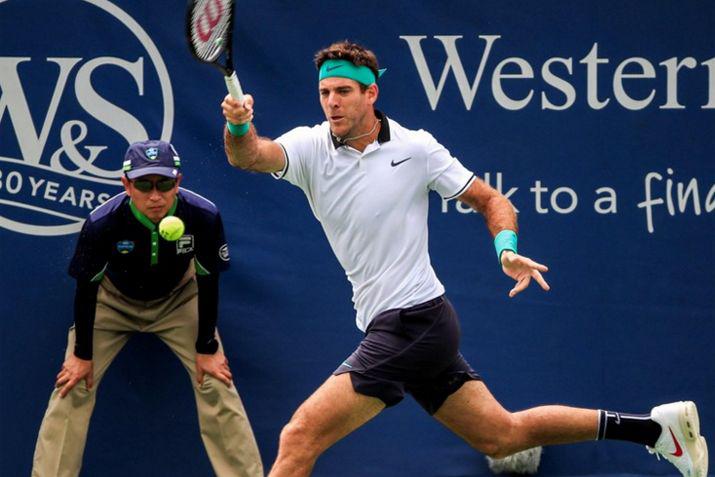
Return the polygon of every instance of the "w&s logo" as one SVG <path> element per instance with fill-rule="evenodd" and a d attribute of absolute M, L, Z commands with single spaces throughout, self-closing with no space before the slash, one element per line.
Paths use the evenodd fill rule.
<path fill-rule="evenodd" d="M 18 233 L 47 236 L 70 234 L 79 231 L 88 212 L 121 190 L 122 158 L 129 143 L 150 138 L 171 139 L 174 112 L 172 87 L 163 59 L 151 38 L 131 16 L 107 0 L 60 0 L 30 9 L 32 1 L 11 0 L 0 2 L 0 114 L 0 227 Z"/>

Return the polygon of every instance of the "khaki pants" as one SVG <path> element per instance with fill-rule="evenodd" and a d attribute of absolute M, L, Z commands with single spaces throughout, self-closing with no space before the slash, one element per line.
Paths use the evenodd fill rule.
<path fill-rule="evenodd" d="M 132 300 L 123 296 L 105 276 L 98 292 L 93 344 L 94 387 L 88 391 L 84 380 L 77 384 L 64 399 L 60 398 L 57 388 L 52 394 L 38 435 L 33 462 L 32 477 L 74 477 L 79 474 L 90 419 L 95 403 L 96 391 L 108 367 L 134 332 L 154 333 L 167 344 L 181 361 L 190 376 L 197 405 L 201 436 L 215 473 L 220 477 L 246 477 L 264 476 L 261 459 L 250 424 L 235 386 L 229 387 L 207 374 L 201 386 L 195 380 L 195 342 L 197 337 L 198 293 L 195 279 L 188 273 L 182 282 L 167 298 L 146 302 Z M 66 355 L 73 353 L 75 337 L 74 328 L 70 328 Z"/>

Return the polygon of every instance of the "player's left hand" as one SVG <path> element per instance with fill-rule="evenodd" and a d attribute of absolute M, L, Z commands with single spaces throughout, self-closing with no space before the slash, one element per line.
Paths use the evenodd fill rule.
<path fill-rule="evenodd" d="M 232 376 L 226 356 L 218 349 L 214 354 L 206 354 L 196 353 L 196 376 L 197 382 L 201 385 L 203 382 L 205 374 L 208 374 L 221 381 L 228 386 L 231 386 Z"/>
<path fill-rule="evenodd" d="M 508 249 L 501 254 L 501 259 L 502 269 L 505 274 L 514 279 L 518 283 L 509 291 L 509 297 L 513 297 L 528 287 L 532 278 L 547 292 L 551 288 L 540 273 L 548 271 L 548 267 L 542 264 L 535 262 L 527 257 L 519 255 Z"/>

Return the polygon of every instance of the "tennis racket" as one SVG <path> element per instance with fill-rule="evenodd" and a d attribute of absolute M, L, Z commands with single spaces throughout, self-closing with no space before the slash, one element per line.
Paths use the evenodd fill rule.
<path fill-rule="evenodd" d="M 243 102 L 243 93 L 236 73 L 233 66 L 232 49 L 233 14 L 234 0 L 190 0 L 187 7 L 186 20 L 186 36 L 191 53 L 199 62 L 207 63 L 219 69 L 223 74 L 227 88 L 232 97 Z M 225 51 L 225 60 L 221 63 L 221 56 Z"/>

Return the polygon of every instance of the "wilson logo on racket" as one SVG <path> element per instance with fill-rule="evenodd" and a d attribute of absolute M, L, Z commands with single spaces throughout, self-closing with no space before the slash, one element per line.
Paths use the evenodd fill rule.
<path fill-rule="evenodd" d="M 126 12 L 107 0 L 56 0 L 51 11 L 28 7 L 22 0 L 0 1 L 0 16 L 14 19 L 13 27 L 0 30 L 0 44 L 21 45 L 12 49 L 12 54 L 0 53 L 0 118 L 3 134 L 0 144 L 0 227 L 19 233 L 44 236 L 78 233 L 88 213 L 121 190 L 122 163 L 116 158 L 123 156 L 128 144 L 151 137 L 170 140 L 173 126 L 173 93 L 168 73 L 157 47 L 142 26 Z M 111 32 L 112 42 L 89 42 L 87 35 L 65 35 L 62 25 L 77 24 L 78 18 L 101 31 Z M 29 24 L 35 25 L 35 29 L 24 28 Z"/>
<path fill-rule="evenodd" d="M 200 12 L 194 21 L 194 30 L 201 41 L 208 42 L 214 29 L 219 23 L 224 13 L 224 7 L 222 4 L 221 0 L 210 0 L 204 4 Z"/>

